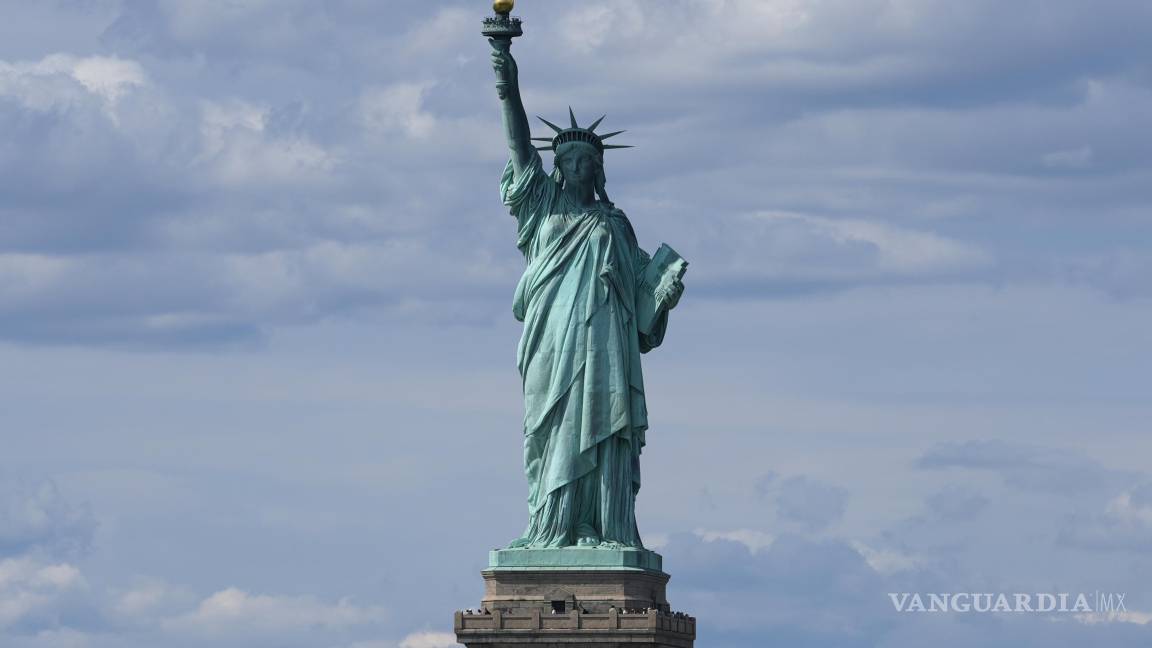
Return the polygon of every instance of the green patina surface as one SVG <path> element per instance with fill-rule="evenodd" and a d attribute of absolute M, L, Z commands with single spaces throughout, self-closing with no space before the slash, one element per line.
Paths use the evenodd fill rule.
<path fill-rule="evenodd" d="M 605 189 L 604 150 L 627 147 L 603 142 L 623 131 L 596 133 L 603 117 L 582 128 L 570 109 L 568 128 L 542 120 L 553 131 L 548 137 L 532 138 L 521 97 L 517 64 L 511 53 L 512 39 L 522 33 L 519 19 L 507 15 L 513 3 L 505 2 L 494 17 L 485 21 L 484 35 L 489 35 L 506 140 L 511 154 L 499 184 L 501 199 L 515 220 L 514 239 L 526 266 L 515 293 L 512 314 L 525 325 L 516 357 L 524 392 L 524 467 L 528 482 L 528 523 L 524 532 L 504 549 L 492 552 L 491 568 L 662 569 L 659 555 L 644 549 L 635 518 L 635 500 L 640 487 L 640 455 L 647 438 L 648 416 L 641 356 L 662 345 L 671 311 L 681 299 L 686 262 L 665 244 L 654 256 L 641 248 L 628 216 L 611 201 Z M 554 152 L 553 170 L 547 171 L 537 150 Z M 533 146 L 534 139 L 548 142 L 547 146 Z"/>
<path fill-rule="evenodd" d="M 657 264 L 639 245 L 628 217 L 607 197 L 603 151 L 618 147 L 602 141 L 616 133 L 596 134 L 600 120 L 581 128 L 570 110 L 568 129 L 545 121 L 554 133 L 542 149 L 555 152 L 555 169 L 547 173 L 533 143 L 520 94 L 517 66 L 509 48 L 518 28 L 506 33 L 489 29 L 506 137 L 511 155 L 500 182 L 500 196 L 516 220 L 515 241 L 527 264 L 514 298 L 513 314 L 525 324 L 517 356 L 524 391 L 524 459 L 529 488 L 529 521 L 525 531 L 508 549 L 572 549 L 576 553 L 548 552 L 509 554 L 509 560 L 531 566 L 546 564 L 623 566 L 626 559 L 645 566 L 653 564 L 618 549 L 644 550 L 635 519 L 635 498 L 640 486 L 640 453 L 647 440 L 648 417 L 640 356 L 662 344 L 670 312 L 679 302 L 685 263 Z"/>
<path fill-rule="evenodd" d="M 489 557 L 489 569 L 510 570 L 522 569 L 527 570 L 553 569 L 562 570 L 633 569 L 651 571 L 662 571 L 662 558 L 660 554 L 646 549 L 622 548 L 614 549 L 575 547 L 544 549 L 499 549 L 491 551 Z"/>

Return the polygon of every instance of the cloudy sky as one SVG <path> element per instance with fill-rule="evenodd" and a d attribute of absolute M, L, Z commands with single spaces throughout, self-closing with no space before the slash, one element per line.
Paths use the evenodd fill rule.
<path fill-rule="evenodd" d="M 701 647 L 796 646 L 1145 646 L 1152 641 L 1152 140 L 1152 6 L 1144 0 L 592 0 L 581 3 L 521 0 L 526 35 L 515 43 L 528 112 L 556 121 L 567 113 L 629 131 L 607 161 L 609 188 L 650 251 L 666 240 L 692 263 L 664 346 L 644 358 L 652 421 L 637 514 L 646 542 L 664 553 L 672 604 L 699 617 Z M 488 3 L 366 0 L 0 0 L 0 620 L 0 645 L 28 647 L 446 648 L 453 610 L 478 605 L 487 550 L 519 535 L 526 517 L 512 291 L 523 265 L 496 188 L 506 156 L 481 20 Z M 1125 592 L 1127 614 L 899 614 L 887 592 L 1099 592 Z"/>

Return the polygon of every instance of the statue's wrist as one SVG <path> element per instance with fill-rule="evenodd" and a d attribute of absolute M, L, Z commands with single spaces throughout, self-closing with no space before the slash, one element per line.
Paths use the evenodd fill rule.
<path fill-rule="evenodd" d="M 506 103 L 518 99 L 519 95 L 518 85 L 513 80 L 512 82 L 498 81 L 496 87 L 498 96 L 502 103 Z"/>

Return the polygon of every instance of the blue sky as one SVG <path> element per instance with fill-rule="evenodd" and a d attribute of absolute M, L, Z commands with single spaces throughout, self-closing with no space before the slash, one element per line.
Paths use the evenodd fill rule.
<path fill-rule="evenodd" d="M 665 555 L 672 604 L 700 618 L 700 646 L 734 648 L 774 641 L 789 646 L 1141 646 L 1152 642 L 1152 403 L 1148 389 L 1152 354 L 1152 8 L 1147 2 L 876 0 L 607 0 L 573 3 L 521 0 L 526 35 L 515 43 L 528 113 L 561 120 L 570 105 L 584 122 L 598 117 L 638 148 L 609 152 L 608 187 L 649 251 L 665 240 L 692 262 L 664 347 L 644 357 L 651 421 L 637 511 L 642 535 Z M 506 155 L 486 43 L 478 31 L 487 3 L 350 0 L 3 0 L 0 27 L 0 471 L 0 644 L 17 647 L 221 647 L 444 648 L 453 609 L 477 606 L 486 551 L 519 535 L 526 518 L 511 294 L 523 264 L 496 188 Z M 896 613 L 886 593 L 901 592 L 1126 592 L 1126 616 Z"/>

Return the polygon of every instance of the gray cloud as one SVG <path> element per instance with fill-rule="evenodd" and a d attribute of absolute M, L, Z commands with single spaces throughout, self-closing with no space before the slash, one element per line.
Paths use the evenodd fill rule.
<path fill-rule="evenodd" d="M 1141 136 L 1152 126 L 1149 9 L 1145 2 L 971 2 L 614 0 L 574 4 L 521 3 L 528 34 L 516 43 L 529 112 L 561 118 L 571 104 L 583 121 L 600 116 L 637 146 L 608 158 L 609 187 L 648 248 L 666 240 L 690 259 L 689 297 L 676 313 L 667 348 L 645 359 L 653 423 L 640 525 L 665 537 L 675 603 L 701 617 L 701 646 L 761 645 L 765 618 L 776 641 L 790 645 L 924 646 L 1144 645 L 1148 626 L 1119 622 L 1092 626 L 1033 619 L 892 617 L 887 590 L 1127 588 L 1131 601 L 1147 601 L 1148 499 L 1134 458 L 1145 454 L 1149 264 L 1145 264 L 1152 156 Z M 348 645 L 446 629 L 449 608 L 475 606 L 485 549 L 516 534 L 522 494 L 511 291 L 522 265 L 494 187 L 506 155 L 478 16 L 488 9 L 461 2 L 62 0 L 7 5 L 0 35 L 0 319 L 4 428 L 35 431 L 4 438 L 22 472 L 56 476 L 63 492 L 91 498 L 102 514 L 93 557 L 94 515 L 51 490 L 24 489 L 0 507 L 0 540 L 9 561 L 0 599 L 42 601 L 3 624 L 0 642 L 18 646 L 293 645 Z M 1090 434 L 1104 439 L 1088 455 L 1072 450 Z M 315 625 L 272 631 L 286 617 Z M 783 474 L 752 483 L 771 465 Z M 462 546 L 461 526 L 479 539 Z"/>
<path fill-rule="evenodd" d="M 454 289 L 496 291 L 513 280 L 517 261 L 499 206 L 489 199 L 503 157 L 482 41 L 474 34 L 475 13 L 463 3 L 416 9 L 353 2 L 221 5 L 142 0 L 60 4 L 57 11 L 84 49 L 10 49 L 0 85 L 0 125 L 14 136 L 1 156 L 0 291 L 10 284 L 38 294 L 39 306 L 2 292 L 7 316 L 0 337 L 41 343 L 120 344 L 137 338 L 150 347 L 246 343 L 286 324 L 307 322 L 326 304 L 389 321 L 398 315 L 394 305 L 436 294 L 458 302 Z M 655 227 L 692 257 L 700 295 L 767 297 L 848 289 L 861 283 L 984 282 L 1062 272 L 1027 240 L 1006 241 L 990 232 L 1003 218 L 1046 212 L 1057 218 L 1057 238 L 1074 238 L 1082 209 L 1123 213 L 1147 202 L 1148 152 L 1122 133 L 1147 128 L 1149 90 L 1134 69 L 1142 42 L 1133 30 L 1147 15 L 1140 3 L 1114 3 L 1086 19 L 1078 4 L 1057 2 L 1044 26 L 988 3 L 897 7 L 881 3 L 731 3 L 702 8 L 693 2 L 587 4 L 555 14 L 528 14 L 530 37 L 518 43 L 531 110 L 552 115 L 574 102 L 582 113 L 602 107 L 641 147 L 613 158 L 609 171 L 615 194 L 643 233 Z M 275 298 L 234 288 L 252 282 L 244 267 L 289 263 L 297 277 L 275 287 Z M 395 273 L 357 260 L 366 255 L 442 272 L 419 272 L 394 287 L 366 286 L 363 278 Z M 114 267 L 137 267 L 164 279 L 164 298 Z M 341 249 L 339 278 L 310 263 Z M 65 287 L 84 285 L 85 294 L 113 297 L 93 305 Z M 154 321 L 184 321 L 180 332 L 156 332 Z M 1093 275 L 1132 286 L 1137 279 L 1094 271 Z M 1075 26 L 1074 48 L 1062 35 Z M 40 267 L 57 267 L 52 283 Z"/>
<path fill-rule="evenodd" d="M 1089 490 L 1102 490 L 1114 487 L 1131 479 L 1133 475 L 1108 469 L 1078 452 L 1061 449 L 995 440 L 940 444 L 927 452 L 917 460 L 917 467 L 928 469 L 958 468 L 990 471 L 999 475 L 1006 483 L 1019 488 L 1055 493 L 1073 494 Z"/>
<path fill-rule="evenodd" d="M 779 520 L 785 523 L 796 524 L 807 531 L 818 531 L 826 528 L 840 520 L 844 513 L 848 499 L 848 492 L 840 487 L 820 482 L 804 476 L 794 476 L 783 480 L 778 485 L 774 485 L 776 513 Z"/>
<path fill-rule="evenodd" d="M 753 553 L 739 543 L 723 540 L 705 540 L 689 535 L 676 535 L 664 550 L 666 563 L 676 570 L 669 595 L 674 605 L 697 614 L 699 641 L 723 648 L 752 645 L 767 635 L 795 646 L 921 646 L 926 639 L 939 646 L 1072 646 L 1099 641 L 1111 645 L 1137 645 L 1148 629 L 1132 622 L 1095 626 L 1038 615 L 940 615 L 897 613 L 889 600 L 887 592 L 983 591 L 960 573 L 941 579 L 922 567 L 890 574 L 875 570 L 857 548 L 839 540 L 816 541 L 783 534 L 770 548 Z"/>
<path fill-rule="evenodd" d="M 990 499 L 978 492 L 974 492 L 962 487 L 953 486 L 935 493 L 928 497 L 926 501 L 927 508 L 936 516 L 941 519 L 956 520 L 968 520 L 975 517 L 988 506 Z"/>
<path fill-rule="evenodd" d="M 74 557 L 89 551 L 97 526 L 96 520 L 86 504 L 77 505 L 64 498 L 53 481 L 45 481 L 34 485 L 9 481 L 0 491 L 0 558 L 35 552 L 58 557 Z"/>
<path fill-rule="evenodd" d="M 1064 545 L 1092 550 L 1145 552 L 1152 547 L 1152 482 L 1144 481 L 1135 483 L 1111 497 L 1104 505 L 1093 510 L 1080 510 L 1067 515 L 1060 529 L 1058 539 Z"/>

